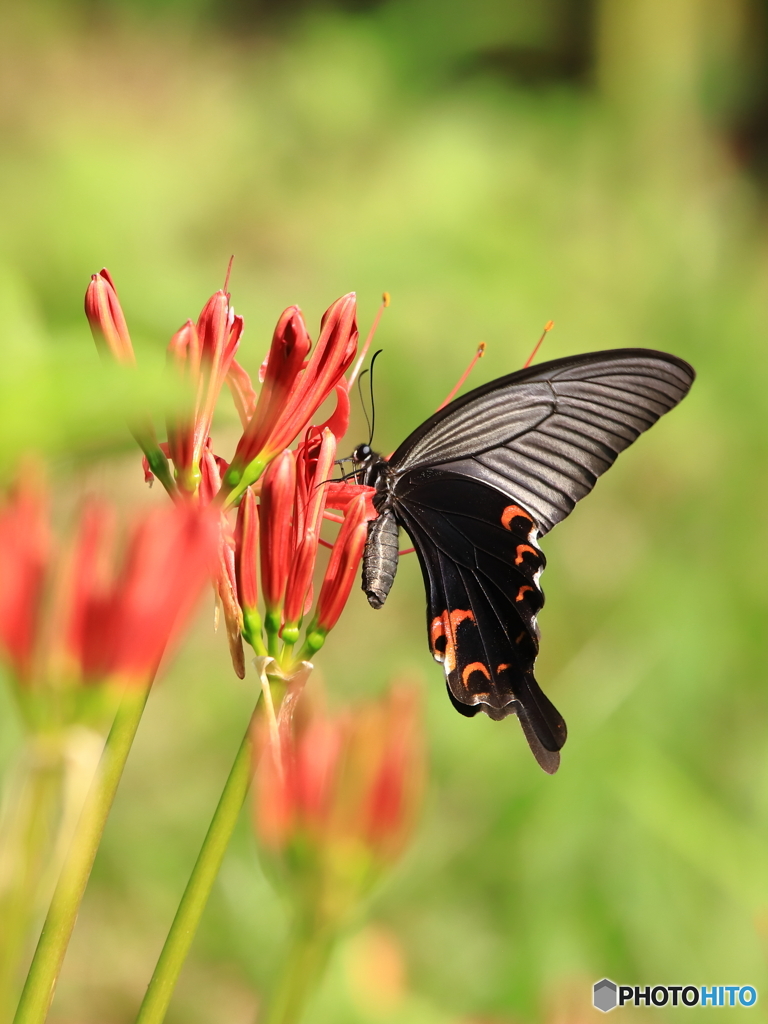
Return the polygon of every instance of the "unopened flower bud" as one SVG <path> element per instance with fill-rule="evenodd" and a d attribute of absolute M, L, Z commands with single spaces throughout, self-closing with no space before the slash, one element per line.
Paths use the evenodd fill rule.
<path fill-rule="evenodd" d="M 102 269 L 98 274 L 93 274 L 85 296 L 85 312 L 97 346 L 103 352 L 107 350 L 119 364 L 135 364 L 135 357 L 127 326 L 111 276 L 106 269 Z"/>
<path fill-rule="evenodd" d="M 247 642 L 261 651 L 261 621 L 258 611 L 258 560 L 259 538 L 259 510 L 253 490 L 249 486 L 243 494 L 238 510 L 236 533 L 236 549 L 235 554 L 238 597 L 243 617 L 243 635 Z"/>
<path fill-rule="evenodd" d="M 330 557 L 318 600 L 314 619 L 307 632 L 305 650 L 301 656 L 310 658 L 322 645 L 328 632 L 335 626 L 349 597 L 365 547 L 371 510 L 368 495 L 364 493 L 357 495 L 350 503 Z"/>

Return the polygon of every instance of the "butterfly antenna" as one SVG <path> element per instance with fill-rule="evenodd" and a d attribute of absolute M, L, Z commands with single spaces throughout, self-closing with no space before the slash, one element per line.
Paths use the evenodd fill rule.
<path fill-rule="evenodd" d="M 384 310 L 390 305 L 390 295 L 387 291 L 382 294 L 382 300 L 362 349 L 349 378 L 348 387 L 351 387 L 358 375 L 374 337 Z"/>
<path fill-rule="evenodd" d="M 542 334 L 530 355 L 523 365 L 523 369 L 528 368 L 531 364 L 543 342 L 546 336 L 554 327 L 554 321 L 549 320 L 544 327 Z"/>
<path fill-rule="evenodd" d="M 383 350 L 379 349 L 372 357 L 370 369 L 370 392 L 371 412 L 370 435 L 368 443 L 370 448 L 373 440 L 375 425 L 375 416 L 374 379 L 374 368 L 376 360 Z"/>
<path fill-rule="evenodd" d="M 457 383 L 442 403 L 438 406 L 436 412 L 445 407 L 453 398 L 468 378 L 476 363 L 484 354 L 486 347 L 485 341 L 480 343 L 472 359 Z"/>
<path fill-rule="evenodd" d="M 358 378 L 358 389 L 361 406 L 365 416 L 369 433 L 372 437 L 372 426 L 370 417 L 369 417 L 365 402 L 362 389 L 362 385 L 363 377 L 370 371 L 367 369 L 362 372 Z"/>
<path fill-rule="evenodd" d="M 234 253 L 230 257 L 227 268 L 223 287 L 223 291 L 227 294 L 231 272 L 234 259 Z"/>

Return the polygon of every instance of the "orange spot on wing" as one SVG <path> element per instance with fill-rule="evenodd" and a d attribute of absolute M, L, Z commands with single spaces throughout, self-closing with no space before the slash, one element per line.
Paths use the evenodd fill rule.
<path fill-rule="evenodd" d="M 529 513 L 517 505 L 513 504 L 505 508 L 502 513 L 501 520 L 501 524 L 505 529 L 510 530 L 512 520 L 517 517 L 522 517 L 533 523 L 533 520 Z"/>
<path fill-rule="evenodd" d="M 448 674 L 456 668 L 456 632 L 459 624 L 466 619 L 475 622 L 474 614 L 469 610 L 457 610 L 449 611 L 445 610 L 441 615 L 434 618 L 430 625 L 430 640 L 433 653 L 436 659 L 442 662 Z M 445 650 L 442 654 L 436 650 L 436 642 L 441 637 L 445 638 L 446 643 Z"/>
<path fill-rule="evenodd" d="M 538 554 L 537 550 L 532 546 L 525 544 L 521 544 L 517 546 L 516 552 L 515 565 L 520 565 L 524 559 L 524 552 L 529 552 L 537 556 Z"/>
<path fill-rule="evenodd" d="M 515 599 L 516 602 L 520 602 L 524 597 L 525 591 L 531 591 L 534 589 L 529 586 L 522 586 L 519 590 L 517 595 Z"/>
<path fill-rule="evenodd" d="M 510 668 L 509 664 L 504 663 L 497 666 L 497 670 L 496 668 L 497 673 L 500 673 Z"/>
<path fill-rule="evenodd" d="M 474 662 L 465 667 L 462 673 L 462 682 L 466 688 L 468 685 L 468 679 L 471 674 L 475 672 L 480 672 L 490 681 L 490 674 L 487 667 L 482 663 L 478 662 Z"/>
<path fill-rule="evenodd" d="M 527 635 L 526 631 L 522 631 L 516 639 L 515 642 L 516 644 L 520 644 L 522 641 Z"/>

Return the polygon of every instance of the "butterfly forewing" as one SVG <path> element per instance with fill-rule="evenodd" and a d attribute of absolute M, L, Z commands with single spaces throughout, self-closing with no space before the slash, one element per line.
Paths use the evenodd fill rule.
<path fill-rule="evenodd" d="M 446 468 L 488 484 L 516 500 L 534 516 L 542 536 L 567 515 L 620 453 L 686 394 L 695 375 L 686 362 L 660 352 L 629 349 L 586 354 L 545 363 L 504 377 L 467 394 L 436 414 L 409 437 L 395 453 L 389 463 L 397 473 L 426 466 Z"/>

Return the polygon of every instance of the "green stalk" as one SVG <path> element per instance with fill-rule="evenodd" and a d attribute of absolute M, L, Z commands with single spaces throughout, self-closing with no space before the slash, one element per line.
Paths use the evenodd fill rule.
<path fill-rule="evenodd" d="M 0 882 L 0 1021 L 5 1024 L 11 1020 L 18 994 L 17 976 L 41 887 L 54 855 L 58 822 L 61 812 L 64 771 L 59 743 L 49 737 L 33 736 L 29 742 L 23 761 L 17 766 L 11 790 L 16 792 L 15 799 L 10 800 L 5 820 L 0 821 L 0 846 L 4 851 L 4 858 L 10 862 L 10 871 Z"/>
<path fill-rule="evenodd" d="M 249 723 L 189 880 L 138 1014 L 135 1024 L 161 1024 L 165 1017 L 174 989 L 198 927 L 248 791 L 252 770 L 252 754 L 251 727 Z"/>
<path fill-rule="evenodd" d="M 293 932 L 287 954 L 264 1018 L 264 1024 L 298 1024 L 302 1017 L 307 1001 L 319 984 L 333 948 L 335 933 L 329 929 L 316 926 L 306 920 L 298 923 Z"/>
<path fill-rule="evenodd" d="M 112 725 L 96 775 L 90 789 L 56 887 L 14 1018 L 14 1024 L 43 1024 L 46 1017 L 107 818 L 149 693 L 149 687 L 126 692 Z"/>

